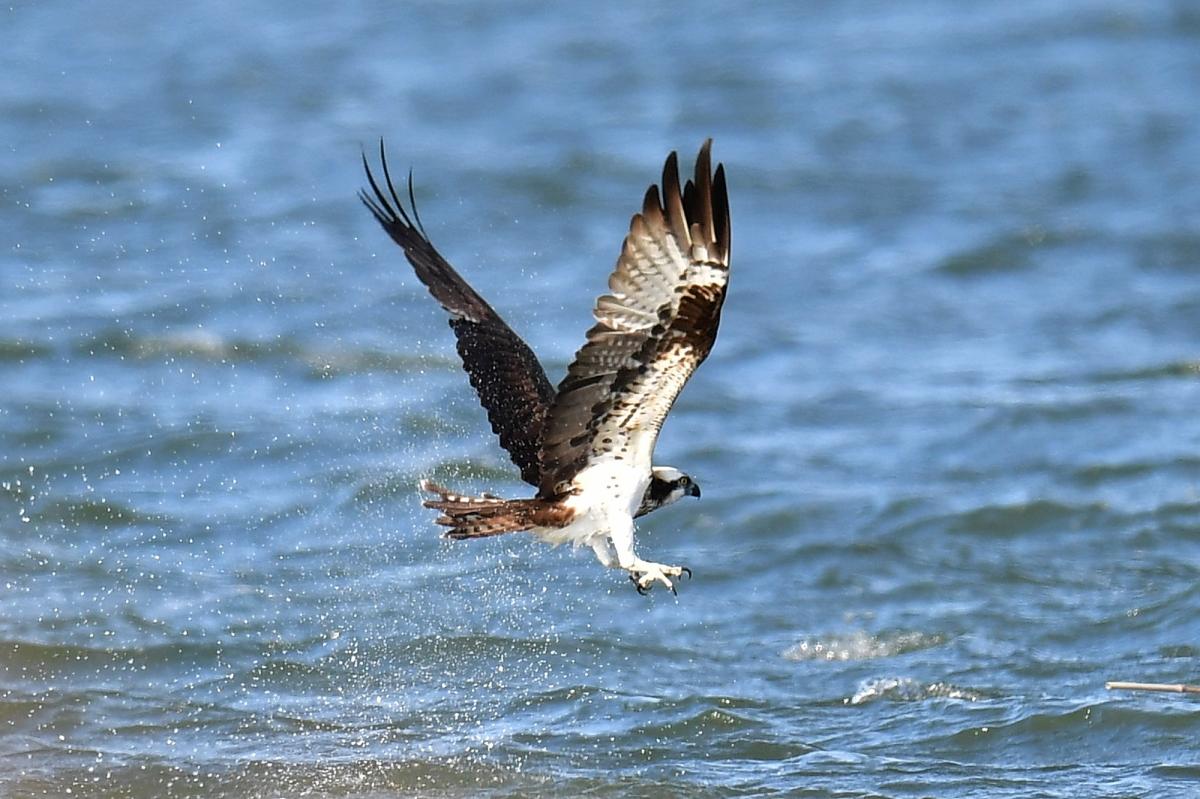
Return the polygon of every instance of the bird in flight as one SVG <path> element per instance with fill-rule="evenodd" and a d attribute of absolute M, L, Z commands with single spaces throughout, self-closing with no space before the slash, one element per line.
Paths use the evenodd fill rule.
<path fill-rule="evenodd" d="M 688 568 L 642 560 L 634 551 L 635 518 L 689 496 L 700 497 L 700 487 L 680 469 L 652 464 L 654 447 L 663 422 L 687 380 L 708 355 L 715 340 L 727 285 L 730 250 L 730 217 L 723 164 L 712 173 L 709 139 L 698 152 L 693 178 L 681 186 L 676 152 L 666 158 L 661 184 L 648 187 L 640 213 L 634 214 L 606 292 L 595 301 L 595 322 L 557 389 L 551 384 L 532 350 L 436 250 L 421 224 L 409 173 L 407 207 L 393 186 L 381 140 L 382 187 L 362 156 L 370 189 L 359 196 L 383 228 L 403 250 L 417 276 L 448 313 L 463 365 L 498 438 L 525 480 L 538 490 L 533 498 L 507 500 L 487 493 L 467 497 L 425 480 L 420 488 L 434 496 L 423 504 L 441 513 L 436 522 L 448 528 L 445 537 L 462 540 L 528 530 L 545 542 L 591 546 L 602 565 L 626 571 L 640 594 L 659 582 L 674 593 L 676 580 L 692 573 Z"/>

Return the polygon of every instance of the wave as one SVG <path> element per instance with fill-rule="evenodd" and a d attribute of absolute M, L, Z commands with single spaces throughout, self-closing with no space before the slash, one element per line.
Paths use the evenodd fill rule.
<path fill-rule="evenodd" d="M 1077 527 L 1108 527 L 1111 523 L 1111 517 L 1118 514 L 1103 502 L 1092 502 L 1077 504 L 1048 499 L 1036 499 L 1029 501 L 1004 504 L 988 504 L 955 515 L 955 527 L 971 534 L 989 537 L 1019 535 L 1037 530 Z"/>
<path fill-rule="evenodd" d="M 882 700 L 898 702 L 916 702 L 940 698 L 971 701 L 976 701 L 984 697 L 983 692 L 942 682 L 925 683 L 911 678 L 876 678 L 863 683 L 852 696 L 844 701 L 851 705 L 860 705 Z"/>
<path fill-rule="evenodd" d="M 107 528 L 111 526 L 169 526 L 173 520 L 164 514 L 139 511 L 131 506 L 108 498 L 66 498 L 35 504 L 26 511 L 32 521 L 59 524 L 67 526 L 96 525 Z"/>
<path fill-rule="evenodd" d="M 593 779 L 572 779 L 568 783 L 578 789 L 557 793 L 564 785 L 562 778 L 527 772 L 519 761 L 506 764 L 470 755 L 362 758 L 322 756 L 316 763 L 299 751 L 294 758 L 261 759 L 252 757 L 238 760 L 185 758 L 170 759 L 154 756 L 77 751 L 63 752 L 53 746 L 30 751 L 22 761 L 21 773 L 0 781 L 0 785 L 22 796 L 83 795 L 108 795 L 108 789 L 123 796 L 236 796 L 248 799 L 268 799 L 281 796 L 354 797 L 513 797 L 561 795 L 580 795 L 612 783 L 599 775 Z M 94 765 L 101 758 L 105 768 Z M 647 791 L 655 784 L 646 780 Z"/>
<path fill-rule="evenodd" d="M 1084 396 L 1025 401 L 992 407 L 975 430 L 975 435 L 1023 429 L 1030 426 L 1045 423 L 1054 424 L 1095 419 L 1134 413 L 1140 410 L 1139 402 L 1133 397 L 1113 396 Z"/>
<path fill-rule="evenodd" d="M 860 631 L 851 633 L 803 640 L 786 650 L 782 655 L 787 659 L 797 661 L 855 661 L 885 658 L 940 646 L 948 640 L 947 636 L 939 633 L 901 632 L 875 634 Z"/>
<path fill-rule="evenodd" d="M 985 726 L 971 725 L 945 736 L 942 741 L 960 756 L 972 751 L 987 750 L 991 756 L 1004 749 L 1015 749 L 1030 754 L 1059 748 L 1072 759 L 1082 756 L 1081 745 L 1090 749 L 1089 756 L 1102 760 L 1109 757 L 1140 758 L 1160 753 L 1165 740 L 1194 741 L 1200 733 L 1200 714 L 1171 696 L 1153 698 L 1133 697 L 1083 704 L 1074 703 L 1059 709 L 1026 710 L 1015 717 L 990 723 Z"/>
<path fill-rule="evenodd" d="M 1108 482 L 1125 479 L 1159 475 L 1169 470 L 1180 469 L 1193 473 L 1200 469 L 1200 457 L 1180 453 L 1164 458 L 1148 458 L 1119 461 L 1085 463 L 1070 468 L 1069 477 L 1082 485 L 1095 486 Z"/>
<path fill-rule="evenodd" d="M 163 358 L 185 358 L 216 362 L 255 363 L 292 362 L 302 367 L 313 377 L 322 378 L 340 375 L 374 372 L 405 373 L 429 371 L 457 371 L 460 365 L 452 358 L 434 354 L 411 354 L 366 348 L 324 349 L 311 347 L 296 339 L 282 339 L 267 341 L 225 336 L 208 330 L 195 329 L 156 334 L 110 329 L 77 345 L 78 354 L 91 356 L 96 351 L 142 359 Z"/>
<path fill-rule="evenodd" d="M 22 363 L 27 360 L 35 360 L 48 357 L 53 353 L 52 348 L 42 344 L 19 338 L 15 339 L 0 339 L 0 362 L 14 363 Z"/>
<path fill-rule="evenodd" d="M 1045 244 L 1044 233 L 1040 241 L 1035 233 L 1005 235 L 982 245 L 958 251 L 946 257 L 935 267 L 936 271 L 944 274 L 961 277 L 1000 272 L 1009 272 L 1027 269 L 1032 265 L 1031 253 L 1034 248 Z"/>
<path fill-rule="evenodd" d="M 1200 378 L 1200 360 L 1178 360 L 1153 365 L 1130 369 L 1097 372 L 1089 375 L 1091 381 L 1097 383 L 1138 382 L 1153 380 L 1182 379 L 1195 379 Z"/>

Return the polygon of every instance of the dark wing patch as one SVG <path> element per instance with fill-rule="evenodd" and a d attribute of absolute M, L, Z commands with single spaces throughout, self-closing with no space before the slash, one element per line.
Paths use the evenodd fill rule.
<path fill-rule="evenodd" d="M 387 194 L 377 182 L 364 155 L 363 162 L 371 192 L 359 191 L 360 198 L 391 238 L 403 249 L 418 278 L 451 316 L 449 323 L 456 336 L 458 353 L 495 433 L 526 481 L 538 487 L 541 476 L 540 456 L 545 421 L 556 392 L 531 349 L 435 249 L 425 233 L 416 209 L 411 172 L 408 181 L 408 197 L 411 216 L 396 191 L 389 173 L 382 140 L 379 153 Z"/>
<path fill-rule="evenodd" d="M 560 385 L 547 422 L 543 446 L 541 496 L 552 496 L 569 490 L 571 480 L 592 458 L 606 454 L 629 461 L 632 467 L 649 471 L 656 437 L 666 416 L 687 380 L 708 354 L 714 342 L 727 284 L 730 246 L 729 208 L 723 165 L 712 175 L 709 139 L 697 157 L 694 179 L 680 190 L 676 153 L 671 154 L 664 165 L 661 202 L 658 186 L 649 187 L 640 213 L 634 216 L 609 285 L 612 293 L 599 297 L 593 312 L 597 320 Z"/>

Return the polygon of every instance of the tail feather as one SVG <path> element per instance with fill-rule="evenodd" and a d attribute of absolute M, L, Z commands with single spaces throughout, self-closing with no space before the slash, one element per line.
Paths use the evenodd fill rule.
<path fill-rule="evenodd" d="M 539 525 L 534 516 L 543 504 L 538 500 L 506 500 L 487 493 L 477 497 L 459 495 L 428 480 L 423 480 L 420 485 L 422 490 L 437 495 L 438 499 L 428 499 L 422 502 L 424 506 L 441 512 L 435 523 L 450 528 L 442 536 L 457 540 L 487 537 L 513 532 L 528 530 Z"/>

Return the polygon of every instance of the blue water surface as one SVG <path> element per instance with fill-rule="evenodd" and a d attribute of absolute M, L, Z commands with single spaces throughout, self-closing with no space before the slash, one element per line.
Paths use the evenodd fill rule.
<path fill-rule="evenodd" d="M 1189 1 L 609 4 L 311 2 L 81 5 L 52 1 L 0 8 L 0 376 L 0 794 L 15 797 L 543 796 L 1190 797 L 1200 784 L 1200 705 L 1188 695 L 1105 691 L 1107 679 L 1200 683 L 1200 10 Z M 458 362 L 443 314 L 354 195 L 381 135 L 398 174 L 413 167 L 423 221 L 437 246 L 527 339 L 556 381 L 579 345 L 632 214 L 673 148 L 688 162 L 706 136 L 728 169 L 733 221 L 733 277 L 717 347 L 675 406 L 656 458 L 691 472 L 705 493 L 642 521 L 640 554 L 695 570 L 678 594 L 640 595 L 586 552 L 549 548 L 521 535 L 460 544 L 441 540 L 415 489 L 420 477 L 516 497 L 527 491 L 493 438 Z"/>

